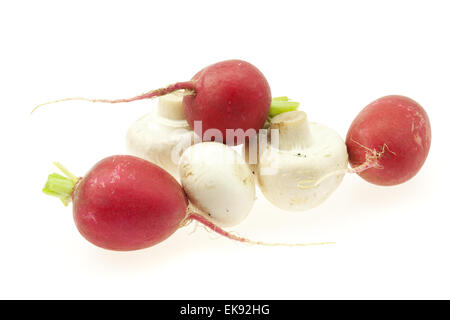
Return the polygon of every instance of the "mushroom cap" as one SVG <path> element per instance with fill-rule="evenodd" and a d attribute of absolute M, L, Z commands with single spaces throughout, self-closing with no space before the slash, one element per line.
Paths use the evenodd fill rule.
<path fill-rule="evenodd" d="M 327 199 L 330 194 L 336 189 L 343 179 L 347 167 L 348 157 L 344 141 L 335 131 L 318 123 L 309 122 L 311 142 L 306 147 L 300 144 L 289 150 L 280 150 L 270 145 L 262 152 L 257 167 L 257 177 L 260 188 L 267 199 L 273 204 L 281 209 L 295 211 L 303 211 L 317 206 Z"/>
<path fill-rule="evenodd" d="M 237 225 L 246 218 L 254 204 L 255 198 L 255 183 L 253 175 L 243 158 L 232 148 L 221 143 L 213 142 L 204 142 L 189 147 L 183 154 L 180 160 L 179 167 L 179 173 L 182 185 L 192 205 L 208 216 L 216 224 L 223 227 L 229 227 Z"/>

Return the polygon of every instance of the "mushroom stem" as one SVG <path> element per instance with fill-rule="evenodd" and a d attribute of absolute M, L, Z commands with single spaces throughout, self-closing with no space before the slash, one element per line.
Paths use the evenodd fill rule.
<path fill-rule="evenodd" d="M 270 123 L 271 133 L 271 137 L 273 137 L 273 130 L 278 130 L 278 149 L 283 150 L 289 150 L 297 148 L 305 148 L 311 145 L 312 139 L 309 124 L 307 118 L 306 113 L 302 111 L 290 111 L 278 115 L 273 118 Z M 277 147 L 275 139 L 271 139 L 272 146 Z"/>
<path fill-rule="evenodd" d="M 175 91 L 167 95 L 161 96 L 158 101 L 157 113 L 160 117 L 171 120 L 185 120 L 184 112 L 182 106 L 182 99 L 185 94 L 180 91 Z"/>

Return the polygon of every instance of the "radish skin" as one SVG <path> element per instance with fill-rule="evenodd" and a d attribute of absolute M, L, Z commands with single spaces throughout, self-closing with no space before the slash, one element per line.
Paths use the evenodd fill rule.
<path fill-rule="evenodd" d="M 117 156 L 104 159 L 94 166 L 79 183 L 73 194 L 73 210 L 75 223 L 80 233 L 90 242 L 100 247 L 112 250 L 128 251 L 149 247 L 166 239 L 178 229 L 181 222 L 185 217 L 188 202 L 184 193 L 175 179 L 159 167 L 145 160 L 127 156 Z"/>
<path fill-rule="evenodd" d="M 371 103 L 360 112 L 352 123 L 347 133 L 346 142 L 350 163 L 354 171 L 367 181 L 377 185 L 389 186 L 401 184 L 415 176 L 423 165 L 427 157 L 431 142 L 431 127 L 427 113 L 416 101 L 404 96 L 393 95 L 380 98 Z"/>
<path fill-rule="evenodd" d="M 188 123 L 194 129 L 194 121 L 202 121 L 202 131 L 198 134 L 205 138 L 205 131 L 212 129 L 218 129 L 222 135 L 222 141 L 214 136 L 214 141 L 222 142 L 232 145 L 242 144 L 247 136 L 244 134 L 248 131 L 248 137 L 256 134 L 257 130 L 263 127 L 269 112 L 271 101 L 271 93 L 269 85 L 263 74 L 255 67 L 249 63 L 241 60 L 229 60 L 214 64 L 198 72 L 191 80 L 195 85 L 195 95 L 186 95 L 183 100 L 183 107 Z M 235 130 L 241 129 L 231 141 L 225 141 L 227 134 L 227 130 Z M 210 137 L 205 141 L 211 141 Z"/>

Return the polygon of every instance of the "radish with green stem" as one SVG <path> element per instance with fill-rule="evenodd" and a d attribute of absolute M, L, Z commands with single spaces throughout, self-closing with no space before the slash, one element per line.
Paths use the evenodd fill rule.
<path fill-rule="evenodd" d="M 271 90 L 265 77 L 256 67 L 249 63 L 241 60 L 227 60 L 208 66 L 200 71 L 189 81 L 179 82 L 164 88 L 154 90 L 131 98 L 114 100 L 106 99 L 68 98 L 53 101 L 40 105 L 35 108 L 50 103 L 74 100 L 81 100 L 93 102 L 114 103 L 123 103 L 162 96 L 178 90 L 185 90 L 183 101 L 183 109 L 189 125 L 194 128 L 194 121 L 201 121 L 202 127 L 200 134 L 204 138 L 203 133 L 209 129 L 218 129 L 222 135 L 222 139 L 227 136 L 227 130 L 241 129 L 231 141 L 225 141 L 229 144 L 238 144 L 244 141 L 247 130 L 255 132 L 263 126 L 267 118 L 271 102 Z"/>
<path fill-rule="evenodd" d="M 143 159 L 126 155 L 119 155 L 106 158 L 97 163 L 83 178 L 78 178 L 59 165 L 66 176 L 51 173 L 43 191 L 47 194 L 59 197 L 66 205 L 71 199 L 73 203 L 73 216 L 79 232 L 90 242 L 105 249 L 124 251 L 143 249 L 157 244 L 165 240 L 178 229 L 192 221 L 197 221 L 219 234 L 233 240 L 241 242 L 265 245 L 300 246 L 322 244 L 327 243 L 297 244 L 266 243 L 247 239 L 230 233 L 216 225 L 204 216 L 189 210 L 188 205 L 188 200 L 182 188 L 172 176 L 164 170 L 156 165 Z"/>

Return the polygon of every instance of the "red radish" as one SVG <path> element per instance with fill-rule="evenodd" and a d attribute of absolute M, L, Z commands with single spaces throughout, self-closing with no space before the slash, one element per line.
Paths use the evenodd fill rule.
<path fill-rule="evenodd" d="M 145 160 L 133 156 L 119 155 L 106 158 L 97 163 L 87 174 L 84 178 L 77 178 L 61 166 L 57 164 L 67 177 L 57 174 L 51 174 L 43 191 L 49 195 L 58 196 L 66 205 L 71 199 L 73 203 L 73 214 L 76 225 L 81 234 L 90 242 L 105 249 L 124 251 L 143 249 L 154 245 L 166 239 L 179 228 L 194 220 L 201 223 L 215 232 L 230 239 L 242 242 L 266 245 L 285 245 L 294 246 L 315 245 L 320 243 L 308 244 L 284 244 L 256 242 L 234 235 L 220 228 L 203 216 L 190 210 L 188 206 L 188 201 L 182 188 L 172 176 L 160 167 Z"/>
<path fill-rule="evenodd" d="M 88 173 L 66 192 L 60 195 L 66 197 L 69 193 L 73 201 L 73 214 L 75 223 L 79 231 L 87 240 L 100 247 L 113 250 L 135 250 L 151 246 L 164 240 L 176 231 L 185 217 L 188 203 L 184 192 L 176 180 L 161 168 L 145 160 L 131 156 L 113 156 L 104 159 L 97 163 Z M 56 190 L 52 184 L 56 181 L 51 175 L 44 191 Z"/>
<path fill-rule="evenodd" d="M 245 131 L 252 129 L 252 131 L 247 132 L 247 136 L 251 136 L 264 125 L 268 115 L 271 102 L 271 90 L 265 77 L 256 67 L 249 63 L 241 60 L 227 60 L 209 66 L 201 70 L 189 81 L 176 83 L 165 88 L 150 91 L 141 95 L 127 99 L 108 100 L 104 99 L 68 98 L 49 102 L 44 104 L 73 100 L 83 100 L 93 102 L 118 103 L 147 99 L 164 95 L 177 90 L 186 90 L 186 94 L 183 100 L 183 107 L 188 124 L 194 129 L 194 121 L 201 121 L 201 128 L 198 133 L 207 141 L 216 141 L 225 142 L 226 136 L 226 129 L 237 130 L 234 134 L 232 141 L 226 141 L 229 144 L 239 144 L 244 142 L 246 136 Z M 210 129 L 216 129 L 221 133 L 221 137 L 209 135 L 205 137 L 204 132 Z"/>
<path fill-rule="evenodd" d="M 346 142 L 350 163 L 354 170 L 365 180 L 374 184 L 387 186 L 400 184 L 410 179 L 420 170 L 426 159 L 429 151 L 431 140 L 431 129 L 429 120 L 425 111 L 416 101 L 403 96 L 394 95 L 383 97 L 372 102 L 360 112 L 351 125 L 347 133 Z"/>
<path fill-rule="evenodd" d="M 269 112 L 271 101 L 271 93 L 269 85 L 262 73 L 254 66 L 244 61 L 238 60 L 230 60 L 211 65 L 197 73 L 191 80 L 194 84 L 195 95 L 186 95 L 183 100 L 183 108 L 189 125 L 194 129 L 194 121 L 202 121 L 202 128 L 201 135 L 204 136 L 204 132 L 209 129 L 218 129 L 222 134 L 222 138 L 226 138 L 226 129 L 243 129 L 237 133 L 233 141 L 225 141 L 229 144 L 239 144 L 243 142 L 245 130 L 252 129 L 256 131 L 263 127 Z"/>

